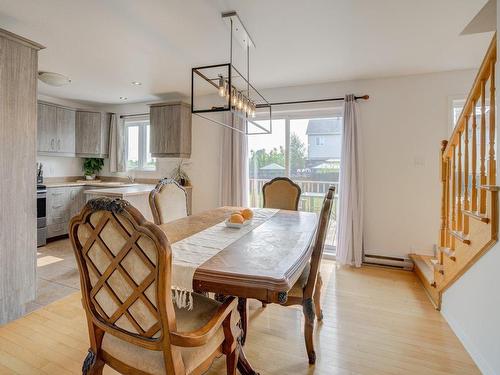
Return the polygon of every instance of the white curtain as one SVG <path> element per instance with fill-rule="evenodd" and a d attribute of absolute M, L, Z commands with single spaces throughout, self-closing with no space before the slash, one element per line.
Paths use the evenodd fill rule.
<path fill-rule="evenodd" d="M 119 118 L 116 114 L 112 114 L 111 117 L 110 131 L 109 148 L 110 168 L 110 172 L 126 172 L 125 149 L 125 140 L 124 127 L 123 120 Z"/>
<path fill-rule="evenodd" d="M 339 197 L 339 205 L 337 227 L 338 234 L 336 256 L 337 263 L 344 265 L 349 265 L 360 267 L 363 259 L 363 180 L 362 157 L 362 148 L 360 136 L 359 125 L 357 119 L 356 103 L 354 95 L 348 95 L 345 97 L 344 108 L 341 159 Z"/>
<path fill-rule="evenodd" d="M 229 128 L 223 127 L 222 143 L 220 156 L 221 160 L 220 167 L 220 185 L 219 198 L 221 206 L 230 205 L 247 207 L 248 203 L 247 195 L 248 185 L 248 144 L 247 135 L 235 130 Z M 233 126 L 237 129 L 245 131 L 245 121 L 230 113 L 226 113 L 224 123 L 231 124 L 232 120 Z"/>

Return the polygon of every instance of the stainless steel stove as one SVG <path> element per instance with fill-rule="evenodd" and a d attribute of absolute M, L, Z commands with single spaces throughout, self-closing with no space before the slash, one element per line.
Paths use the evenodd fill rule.
<path fill-rule="evenodd" d="M 47 221 L 46 214 L 47 210 L 46 199 L 47 190 L 45 185 L 41 184 L 37 184 L 37 247 L 46 245 L 47 235 Z"/>

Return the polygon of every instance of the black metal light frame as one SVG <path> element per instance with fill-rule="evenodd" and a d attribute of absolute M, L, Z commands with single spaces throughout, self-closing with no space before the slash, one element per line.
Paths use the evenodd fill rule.
<path fill-rule="evenodd" d="M 218 124 L 249 135 L 268 134 L 272 134 L 272 110 L 271 105 L 239 71 L 230 63 L 220 64 L 210 65 L 192 68 L 191 85 L 191 113 Z M 229 89 L 229 93 L 227 101 L 223 107 L 213 107 L 209 109 L 195 109 L 194 96 L 194 85 L 195 75 L 200 77 L 217 89 L 220 87 L 215 83 L 213 78 L 209 78 L 200 71 L 212 68 L 227 68 L 227 82 Z M 268 129 L 259 124 L 240 111 L 233 108 L 232 103 L 233 92 L 232 87 L 233 87 L 232 82 L 233 72 L 235 72 L 239 78 L 243 80 L 247 87 L 246 91 L 250 100 L 249 94 L 250 88 L 258 95 L 262 103 L 256 104 L 256 108 L 261 109 L 268 108 L 270 125 Z M 234 122 L 231 127 L 229 125 L 204 115 L 202 114 L 216 113 L 219 112 L 230 112 L 234 115 L 245 121 L 245 131 L 243 131 L 234 127 Z M 248 133 L 248 123 L 250 123 L 263 131 L 256 133 Z"/>

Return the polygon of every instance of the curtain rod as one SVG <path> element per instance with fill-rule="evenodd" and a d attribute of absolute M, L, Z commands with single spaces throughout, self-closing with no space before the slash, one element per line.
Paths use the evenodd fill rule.
<path fill-rule="evenodd" d="M 338 98 L 330 98 L 324 99 L 306 100 L 299 101 L 279 102 L 275 102 L 269 103 L 271 106 L 282 105 L 300 104 L 311 103 L 321 102 L 334 101 L 344 101 L 345 99 L 344 97 L 340 97 Z M 364 95 L 362 96 L 355 96 L 355 100 L 361 99 L 365 100 L 369 100 L 369 95 Z"/>
<path fill-rule="evenodd" d="M 148 116 L 151 114 L 147 113 L 144 113 L 140 114 L 135 114 L 125 115 L 121 115 L 120 118 L 136 117 L 143 116 Z"/>

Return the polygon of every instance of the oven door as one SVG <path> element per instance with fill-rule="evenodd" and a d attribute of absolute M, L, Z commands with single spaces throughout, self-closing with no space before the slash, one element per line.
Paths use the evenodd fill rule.
<path fill-rule="evenodd" d="M 46 192 L 44 191 L 42 192 L 37 192 L 37 228 L 41 228 L 46 227 L 46 213 L 47 209 L 46 204 Z"/>

